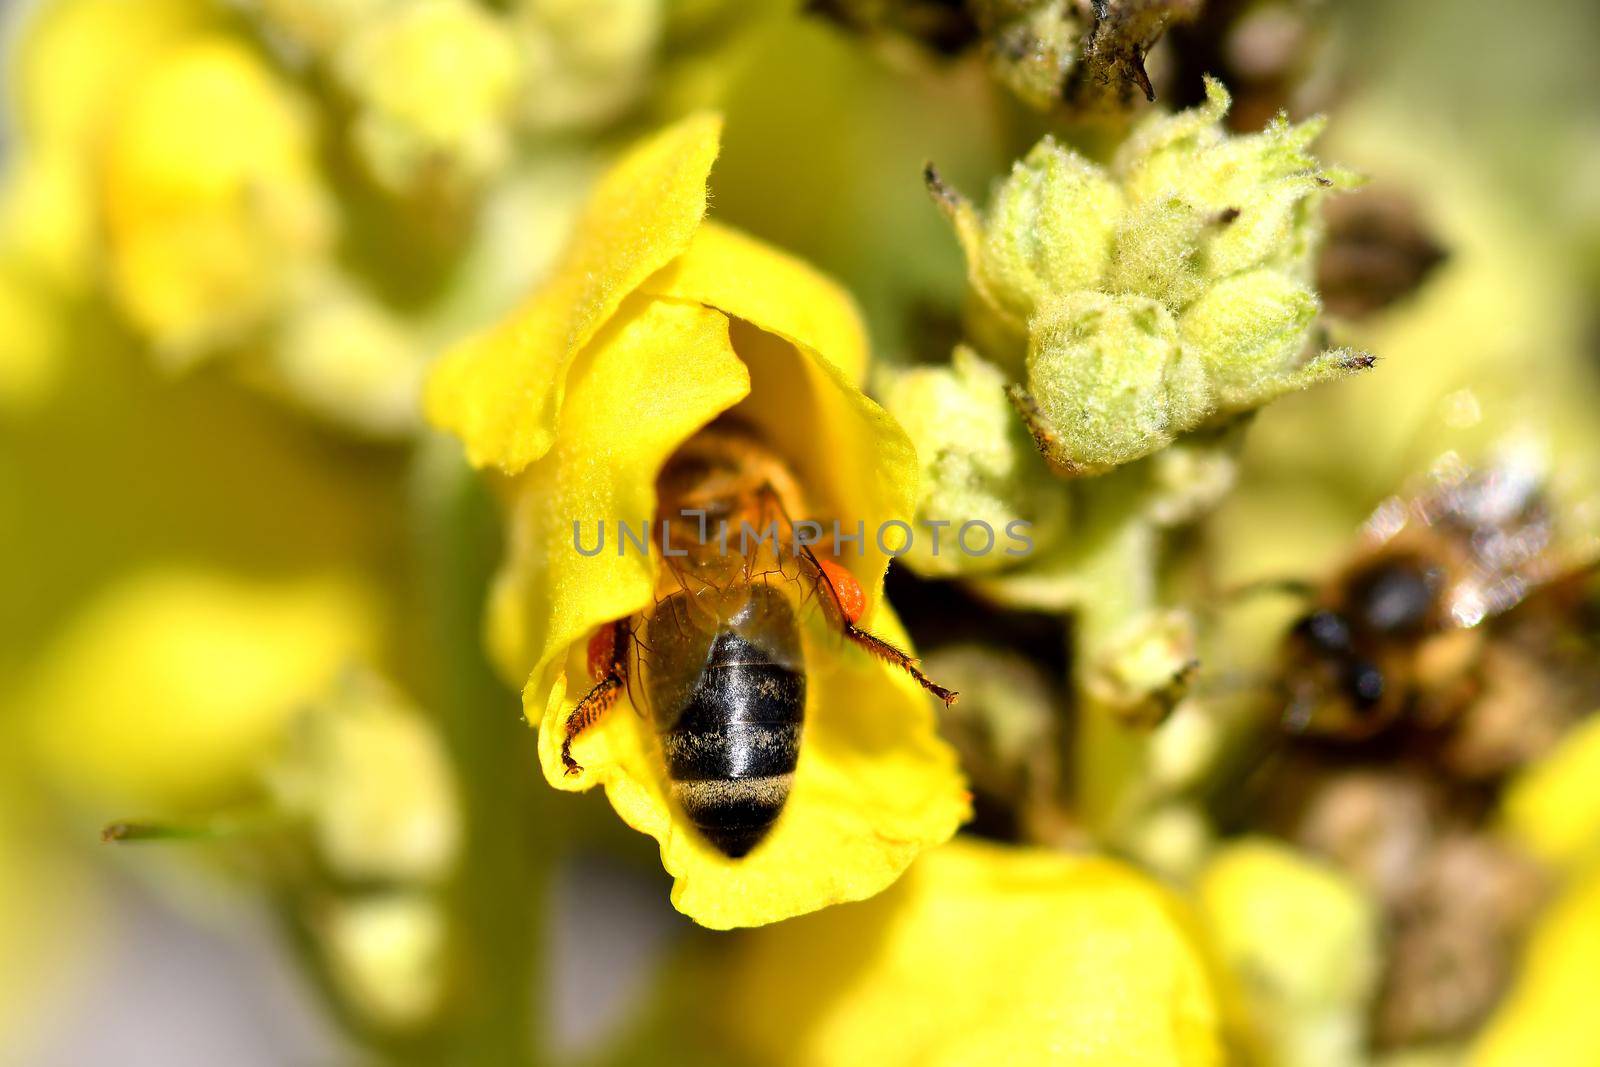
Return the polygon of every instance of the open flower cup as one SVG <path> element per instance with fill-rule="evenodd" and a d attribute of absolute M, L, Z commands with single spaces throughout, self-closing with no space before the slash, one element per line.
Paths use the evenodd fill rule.
<path fill-rule="evenodd" d="M 618 523 L 637 531 L 657 514 L 656 475 L 681 444 L 725 412 L 748 422 L 791 465 L 806 493 L 807 518 L 866 535 L 837 556 L 866 593 L 861 626 L 904 648 L 905 636 L 880 591 L 897 532 L 880 544 L 877 531 L 913 515 L 917 490 L 917 455 L 899 426 L 859 390 L 869 360 L 863 328 L 849 296 L 803 264 L 705 217 L 708 175 L 719 148 L 720 118 L 702 114 L 684 120 L 633 149 L 602 179 L 578 223 L 564 259 L 540 291 L 503 323 L 445 356 L 430 381 L 426 404 L 432 422 L 461 436 L 472 464 L 499 472 L 510 514 L 508 557 L 491 596 L 488 629 L 493 656 L 502 669 L 525 682 L 524 713 L 540 727 L 540 757 L 549 783 L 572 791 L 602 785 L 621 818 L 659 841 L 675 907 L 706 927 L 759 925 L 876 893 L 894 881 L 921 850 L 948 839 L 968 813 L 968 799 L 952 751 L 935 735 L 934 704 L 913 679 L 830 632 L 819 612 L 810 612 L 804 635 L 808 691 L 803 739 L 789 802 L 768 838 L 746 857 L 730 860 L 699 836 L 673 803 L 653 722 L 625 697 L 576 739 L 571 752 L 582 771 L 569 775 L 559 753 L 568 715 L 593 684 L 584 650 L 602 626 L 650 607 L 657 588 L 657 552 L 617 551 Z M 597 555 L 577 551 L 575 523 L 589 551 L 599 525 L 613 537 Z"/>

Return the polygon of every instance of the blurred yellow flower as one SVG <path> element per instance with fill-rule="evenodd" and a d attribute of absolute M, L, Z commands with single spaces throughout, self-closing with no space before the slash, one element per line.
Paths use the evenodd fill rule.
<path fill-rule="evenodd" d="M 1082 1067 L 1196 1067 L 1223 1063 L 1218 997 L 1200 952 L 1172 898 L 1156 884 L 1113 861 L 958 841 L 924 854 L 896 887 L 878 898 L 760 931 L 737 943 L 716 980 L 715 1019 L 757 1063 L 799 1067 L 870 1064 L 874 1067 L 941 1067 L 1059 1063 Z"/>
<path fill-rule="evenodd" d="M 1304 857 L 1286 845 L 1251 838 L 1229 844 L 1213 855 L 1197 882 L 1198 901 L 1209 932 L 1230 974 L 1238 976 L 1253 1030 L 1267 1063 L 1355 1067 L 1366 1062 L 1365 1008 L 1375 988 L 1379 971 L 1378 918 L 1372 905 L 1343 875 Z"/>
<path fill-rule="evenodd" d="M 438 902 L 425 892 L 395 892 L 374 896 L 328 902 L 316 919 L 331 977 L 343 996 L 367 1017 L 387 1027 L 401 1029 L 423 1024 L 438 1005 L 449 972 L 447 919 Z"/>
<path fill-rule="evenodd" d="M 1567 733 L 1555 750 L 1519 773 L 1509 785 L 1501 801 L 1501 827 L 1539 860 L 1559 869 L 1570 870 L 1600 858 L 1600 715 L 1592 715 Z"/>
<path fill-rule="evenodd" d="M 438 178 L 447 167 L 468 181 L 484 178 L 504 163 L 509 153 L 509 127 L 519 75 L 516 50 L 508 29 L 496 15 L 470 0 L 413 0 L 365 20 L 337 56 L 341 78 L 363 106 L 353 129 L 354 141 L 374 175 L 387 186 L 406 190 L 426 178 Z"/>
<path fill-rule="evenodd" d="M 286 83 L 241 40 L 216 36 L 201 38 L 172 53 L 133 84 L 107 144 L 102 187 L 113 289 L 123 311 L 170 362 L 182 367 L 268 323 L 290 297 L 307 270 L 327 253 L 332 237 L 331 205 L 315 171 L 312 120 Z"/>
<path fill-rule="evenodd" d="M 57 0 L 27 14 L 7 70 L 12 123 L 8 133 L 12 143 L 0 184 L 0 404 L 13 409 L 42 401 L 60 376 L 60 366 L 69 350 L 64 321 L 72 312 L 64 300 L 90 292 L 102 265 L 95 260 L 100 222 L 95 205 L 94 179 L 100 148 L 130 85 L 168 49 L 221 19 L 216 8 L 202 0 L 148 0 L 137 5 L 121 0 Z"/>
<path fill-rule="evenodd" d="M 560 130 L 593 126 L 615 119 L 638 100 L 651 83 L 669 6 L 664 0 L 517 0 L 512 9 L 512 24 L 519 41 L 527 71 L 524 115 L 530 127 L 541 130 Z"/>
<path fill-rule="evenodd" d="M 419 424 L 421 383 L 432 348 L 416 328 L 363 290 L 328 277 L 287 315 L 271 355 L 270 374 L 263 383 L 302 407 L 354 431 L 377 438 L 394 438 L 414 431 Z"/>
<path fill-rule="evenodd" d="M 1594 1024 L 1595 964 L 1600 958 L 1600 872 L 1593 872 L 1568 890 L 1549 910 L 1532 932 L 1523 958 L 1521 973 L 1497 1013 L 1492 1017 L 1466 1060 L 1470 1067 L 1588 1067 L 1600 1061 L 1600 1028 Z"/>
<path fill-rule="evenodd" d="M 912 514 L 917 458 L 900 428 L 858 390 L 868 359 L 863 332 L 849 297 L 802 264 L 727 228 L 704 221 L 707 178 L 719 145 L 720 119 L 697 114 L 633 149 L 599 184 L 560 267 L 521 311 L 443 358 L 428 385 L 427 408 L 432 421 L 461 435 L 473 463 L 511 475 L 511 556 L 493 591 L 489 638 L 497 662 L 512 676 L 525 679 L 524 712 L 541 727 L 540 756 L 551 784 L 579 791 L 600 783 L 623 820 L 658 839 L 677 907 L 705 926 L 756 925 L 873 894 L 890 884 L 922 849 L 949 838 L 968 807 L 953 753 L 936 736 L 928 700 L 910 679 L 836 640 L 813 642 L 806 733 L 788 805 L 766 843 L 743 859 L 730 860 L 693 833 L 673 805 L 653 729 L 626 708 L 616 708 L 580 737 L 573 751 L 584 772 L 566 776 L 558 753 L 567 716 L 589 686 L 582 651 L 597 627 L 646 608 L 657 585 L 654 563 L 643 554 L 580 556 L 571 541 L 574 520 L 639 523 L 656 514 L 655 475 L 683 442 L 726 410 L 737 409 L 794 466 L 820 518 L 861 519 L 868 530 Z M 879 595 L 888 557 L 869 532 L 862 554 L 840 557 L 868 595 L 862 623 L 889 641 L 904 642 L 898 623 Z"/>
<path fill-rule="evenodd" d="M 115 123 L 116 112 L 134 82 L 171 48 L 228 22 L 225 11 L 206 0 L 49 0 L 29 15 L 11 69 L 10 88 L 16 100 L 18 134 L 33 148 L 62 151 L 85 162 Z"/>
<path fill-rule="evenodd" d="M 442 745 L 423 717 L 383 680 L 365 671 L 349 670 L 329 692 L 318 696 L 291 725 L 285 742 L 266 770 L 266 779 L 279 809 L 307 818 L 322 861 L 340 877 L 355 882 L 440 883 L 450 872 L 460 849 L 461 822 L 452 769 Z"/>
<path fill-rule="evenodd" d="M 326 52 L 340 43 L 364 23 L 397 5 L 397 0 L 246 0 L 247 4 L 258 11 L 273 27 L 313 52 Z"/>
<path fill-rule="evenodd" d="M 340 578 L 318 577 L 268 582 L 191 569 L 153 570 L 125 578 L 89 603 L 39 660 L 22 698 L 32 738 L 45 766 L 62 788 L 102 818 L 208 812 L 249 795 L 286 722 L 308 701 L 320 696 L 348 663 L 373 657 L 379 638 L 375 604 L 364 590 Z"/>

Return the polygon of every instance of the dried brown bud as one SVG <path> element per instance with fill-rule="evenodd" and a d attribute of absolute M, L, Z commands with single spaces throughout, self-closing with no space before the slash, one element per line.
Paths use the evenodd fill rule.
<path fill-rule="evenodd" d="M 1422 221 L 1416 203 L 1405 194 L 1381 187 L 1361 190 L 1353 195 L 1325 202 L 1326 238 L 1317 266 L 1318 288 L 1328 311 L 1344 317 L 1357 318 L 1376 312 L 1412 294 L 1445 259 L 1447 254 Z"/>

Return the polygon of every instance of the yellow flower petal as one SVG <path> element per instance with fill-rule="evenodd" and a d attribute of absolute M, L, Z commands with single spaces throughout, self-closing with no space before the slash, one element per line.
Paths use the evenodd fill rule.
<path fill-rule="evenodd" d="M 863 382 L 868 358 L 867 340 L 855 303 L 844 289 L 806 264 L 732 228 L 708 220 L 697 230 L 684 253 L 640 286 L 644 292 L 668 298 L 694 301 L 712 306 L 819 355 L 835 365 L 857 387 Z"/>
<path fill-rule="evenodd" d="M 1473 1067 L 1589 1067 L 1600 1062 L 1600 1028 L 1595 1025 L 1595 964 L 1600 958 L 1600 872 L 1594 872 L 1567 893 L 1542 919 L 1530 938 L 1520 974 L 1506 1000 L 1492 1018 L 1466 1061 Z"/>
<path fill-rule="evenodd" d="M 1350 1065 L 1366 1062 L 1367 1040 L 1365 1010 L 1379 973 L 1379 924 L 1372 905 L 1347 878 L 1282 844 L 1265 839 L 1243 839 L 1224 846 L 1215 853 L 1198 880 L 1198 902 L 1209 933 L 1230 973 L 1240 980 L 1253 1038 L 1269 1051 L 1261 1056 L 1263 1062 L 1287 1064 Z"/>
<path fill-rule="evenodd" d="M 860 523 L 860 541 L 840 545 L 839 560 L 855 574 L 869 601 L 865 625 L 875 625 L 871 607 L 878 601 L 891 552 L 901 552 L 903 531 L 887 524 L 912 520 L 921 472 L 915 450 L 899 424 L 851 383 L 837 363 L 808 348 L 793 346 L 774 336 L 735 321 L 732 330 L 735 347 L 751 369 L 751 394 L 736 412 L 761 429 L 769 444 L 786 457 L 811 496 L 818 518 L 832 535 L 831 519 L 839 522 L 842 534 L 854 537 Z"/>
<path fill-rule="evenodd" d="M 496 466 L 513 475 L 544 455 L 554 443 L 569 368 L 577 355 L 633 290 L 687 247 L 706 210 L 706 180 L 719 148 L 721 118 L 701 113 L 680 122 L 635 148 L 603 179 L 576 226 L 573 241 L 548 283 L 519 311 L 498 328 L 468 342 L 444 356 L 430 380 L 425 404 L 430 421 L 461 436 L 474 466 Z"/>
<path fill-rule="evenodd" d="M 153 571 L 124 580 L 93 602 L 44 655 L 23 699 L 38 752 L 57 780 L 105 817 L 208 811 L 241 798 L 254 786 L 256 769 L 266 760 L 282 726 L 352 661 L 371 658 L 379 641 L 375 607 L 366 590 L 338 578 L 316 578 L 266 584 L 203 571 Z"/>
<path fill-rule="evenodd" d="M 654 583 L 653 564 L 640 553 L 615 554 L 615 522 L 623 521 L 636 531 L 655 516 L 655 476 L 668 457 L 693 433 L 739 401 L 749 390 L 749 375 L 728 341 L 728 320 L 715 310 L 665 303 L 632 296 L 573 366 L 567 401 L 559 411 L 554 448 L 525 471 L 515 483 L 509 541 L 511 556 L 492 593 L 489 632 L 494 661 L 512 678 L 527 679 L 531 672 L 529 721 L 539 722 L 545 699 L 572 643 L 582 641 L 597 625 L 634 613 L 649 603 Z M 592 545 L 597 523 L 605 522 L 612 539 L 600 555 L 584 556 L 573 549 L 573 522 L 581 523 L 585 545 Z"/>
<path fill-rule="evenodd" d="M 773 927 L 742 939 L 713 999 L 717 1025 L 726 1026 L 755 1062 L 802 1067 L 930 1067 L 1059 1063 L 1082 1067 L 1190 1067 L 1222 1063 L 1218 1002 L 1202 958 L 1171 898 L 1154 883 L 1111 861 L 958 841 L 925 854 L 893 889 L 873 900 Z"/>
<path fill-rule="evenodd" d="M 1570 730 L 1554 751 L 1516 776 L 1501 800 L 1501 821 L 1503 829 L 1543 862 L 1567 870 L 1600 855 L 1600 715 L 1594 715 Z"/>
<path fill-rule="evenodd" d="M 91 165 L 94 147 L 116 115 L 131 83 L 169 48 L 219 25 L 224 17 L 215 4 L 198 0 L 54 0 L 31 15 L 19 42 L 13 74 L 20 134 L 32 147 L 66 151 L 82 165 Z"/>
<path fill-rule="evenodd" d="M 263 323 L 280 308 L 296 275 L 326 251 L 332 232 L 330 206 L 315 171 L 313 128 L 296 95 L 268 64 L 241 42 L 221 35 L 202 38 L 170 54 L 133 87 L 108 144 L 102 179 L 112 281 L 123 311 L 169 355 L 187 361 Z"/>

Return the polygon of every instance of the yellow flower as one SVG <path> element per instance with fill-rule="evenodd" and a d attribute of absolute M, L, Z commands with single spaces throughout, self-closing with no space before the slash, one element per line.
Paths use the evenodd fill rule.
<path fill-rule="evenodd" d="M 461 827 L 453 771 L 443 745 L 421 714 L 379 676 L 354 668 L 344 673 L 331 692 L 317 696 L 286 732 L 286 742 L 264 773 L 278 809 L 299 814 L 309 824 L 322 862 L 339 877 L 353 881 L 427 884 L 443 880 L 452 868 L 460 847 Z"/>
<path fill-rule="evenodd" d="M 1517 981 L 1465 1061 L 1472 1067 L 1587 1067 L 1600 1061 L 1600 1028 L 1594 1024 L 1595 961 L 1600 958 L 1600 873 L 1596 871 L 1568 890 L 1542 918 L 1529 939 Z"/>
<path fill-rule="evenodd" d="M 19 136 L 33 149 L 59 151 L 86 162 L 115 121 L 116 109 L 125 98 L 130 85 L 171 48 L 208 29 L 219 28 L 227 19 L 217 5 L 207 0 L 107 0 L 49 0 L 28 17 L 11 69 Z"/>
<path fill-rule="evenodd" d="M 267 584 L 198 570 L 157 570 L 126 578 L 91 603 L 41 657 L 23 700 L 35 744 L 52 777 L 76 797 L 93 805 L 98 818 L 209 812 L 253 793 L 257 769 L 268 759 L 282 729 L 306 701 L 320 696 L 349 661 L 371 658 L 378 641 L 374 604 L 364 590 L 341 579 L 315 577 Z"/>
<path fill-rule="evenodd" d="M 1367 1038 L 1364 1014 L 1379 974 L 1379 925 L 1373 907 L 1347 879 L 1282 845 L 1263 839 L 1247 839 L 1226 845 L 1214 854 L 1197 882 L 1198 902 L 1208 929 L 1230 974 L 1238 976 L 1255 1038 L 1264 1051 L 1263 1062 L 1335 1067 L 1365 1063 Z"/>
<path fill-rule="evenodd" d="M 941 1067 L 1057 1063 L 1083 1067 L 1195 1067 L 1222 1063 L 1221 1010 L 1207 967 L 1173 899 L 1157 885 L 1110 860 L 960 842 L 925 853 L 896 887 L 876 899 L 763 930 L 738 942 L 713 998 L 717 1018 L 754 1062 L 799 1067 L 869 1064 L 878 1067 Z"/>
<path fill-rule="evenodd" d="M 1571 729 L 1553 751 L 1517 774 L 1502 797 L 1500 817 L 1504 831 L 1538 859 L 1556 869 L 1569 871 L 1600 860 L 1600 715 L 1592 715 Z"/>
<path fill-rule="evenodd" d="M 354 142 L 374 175 L 388 187 L 404 190 L 439 179 L 442 173 L 472 182 L 492 175 L 509 157 L 509 125 L 518 79 L 516 45 L 502 21 L 471 0 L 417 0 L 367 19 L 339 52 L 337 64 L 341 79 L 362 107 L 353 129 Z"/>
<path fill-rule="evenodd" d="M 107 143 L 102 190 L 113 288 L 123 310 L 169 360 L 183 366 L 273 320 L 306 271 L 323 257 L 332 240 L 331 205 L 315 171 L 313 131 L 309 116 L 285 82 L 245 44 L 224 35 L 203 36 L 172 52 L 132 85 Z"/>
<path fill-rule="evenodd" d="M 572 546 L 573 521 L 638 524 L 656 514 L 655 475 L 683 442 L 731 408 L 755 425 L 796 470 L 819 520 L 865 524 L 864 552 L 840 557 L 867 595 L 862 624 L 888 641 L 904 641 L 898 623 L 879 593 L 888 558 L 872 534 L 889 519 L 908 520 L 915 500 L 917 460 L 902 430 L 858 390 L 868 358 L 862 328 L 847 296 L 803 265 L 727 227 L 704 221 L 707 177 L 719 146 L 720 118 L 698 114 L 636 147 L 600 182 L 564 259 L 543 289 L 505 323 L 445 356 L 430 380 L 426 404 L 432 421 L 460 435 L 474 464 L 503 471 L 511 504 L 511 556 L 497 582 L 490 610 L 490 643 L 501 668 L 526 682 L 524 712 L 541 727 L 540 757 L 551 784 L 580 791 L 600 783 L 623 820 L 660 841 L 664 866 L 676 879 L 673 904 L 703 925 L 722 927 L 759 924 L 876 893 L 893 881 L 922 849 L 949 838 L 968 807 L 952 751 L 936 738 L 930 703 L 910 678 L 834 639 L 812 640 L 805 735 L 788 805 L 768 839 L 747 857 L 731 861 L 694 834 L 672 804 L 653 729 L 624 706 L 611 709 L 572 749 L 583 773 L 564 775 L 559 750 L 567 716 L 591 683 L 584 669 L 583 646 L 598 627 L 649 606 L 657 583 L 653 560 L 641 554 L 582 556 Z"/>
<path fill-rule="evenodd" d="M 27 14 L 7 69 L 14 140 L 0 183 L 0 408 L 31 408 L 50 395 L 72 346 L 67 321 L 73 313 L 65 300 L 86 294 L 98 276 L 97 244 L 100 224 L 93 189 L 100 148 L 129 85 L 174 45 L 220 19 L 217 9 L 203 0 L 54 0 Z"/>

